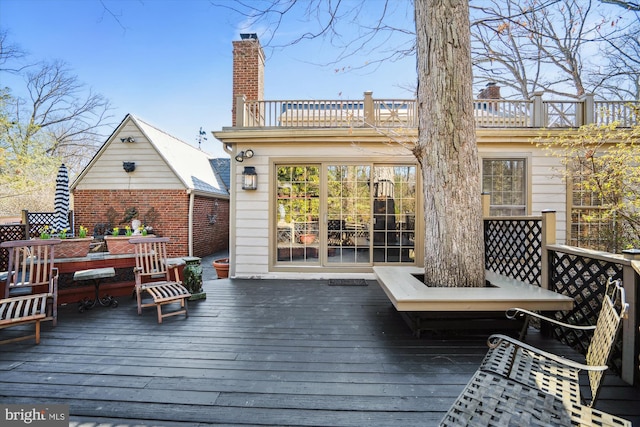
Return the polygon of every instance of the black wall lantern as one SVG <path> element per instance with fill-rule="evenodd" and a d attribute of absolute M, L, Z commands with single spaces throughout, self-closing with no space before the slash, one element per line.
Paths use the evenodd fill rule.
<path fill-rule="evenodd" d="M 242 175 L 243 180 L 242 183 L 242 190 L 257 190 L 257 175 L 255 167 L 249 166 L 245 166 Z"/>
<path fill-rule="evenodd" d="M 134 171 L 135 169 L 135 162 L 123 162 L 123 168 L 125 172 L 129 173 Z"/>

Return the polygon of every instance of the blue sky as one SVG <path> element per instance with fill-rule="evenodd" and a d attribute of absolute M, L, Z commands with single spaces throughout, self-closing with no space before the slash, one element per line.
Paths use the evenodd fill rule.
<path fill-rule="evenodd" d="M 267 41 L 269 26 L 264 23 L 252 29 L 242 17 L 226 8 L 215 6 L 207 0 L 62 0 L 0 0 L 0 28 L 8 32 L 8 40 L 29 53 L 32 61 L 61 59 L 65 61 L 81 82 L 110 100 L 114 109 L 114 128 L 129 112 L 184 141 L 197 145 L 197 137 L 200 126 L 206 131 L 208 140 L 203 143 L 202 149 L 216 155 L 224 155 L 220 143 L 209 133 L 231 125 L 232 79 L 232 40 L 238 40 L 240 32 L 256 32 L 262 41 Z M 356 69 L 373 58 L 371 52 L 351 57 L 337 65 L 321 66 L 336 58 L 337 51 L 328 40 L 317 39 L 282 49 L 266 49 L 265 99 L 361 99 L 365 90 L 372 90 L 376 98 L 413 98 L 406 88 L 415 84 L 415 60 L 411 58 L 387 63 L 377 68 Z M 308 24 L 300 17 L 292 16 L 278 31 L 273 44 L 283 44 L 307 29 Z M 12 88 L 14 95 L 21 95 L 22 81 L 3 76 L 1 84 Z M 412 16 L 400 7 L 396 19 L 411 28 Z M 221 3 L 233 6 L 232 0 L 215 0 Z M 117 20 L 104 9 L 103 4 L 116 15 Z M 344 67 L 353 69 L 347 72 L 335 72 Z M 378 0 L 369 0 L 373 7 Z"/>

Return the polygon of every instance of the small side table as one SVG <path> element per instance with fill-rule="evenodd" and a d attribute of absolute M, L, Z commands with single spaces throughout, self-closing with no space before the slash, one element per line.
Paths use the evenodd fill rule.
<path fill-rule="evenodd" d="M 115 269 L 112 267 L 108 267 L 104 268 L 100 268 L 76 271 L 72 280 L 77 281 L 92 280 L 95 288 L 95 298 L 92 300 L 87 299 L 80 301 L 78 310 L 81 312 L 94 307 L 98 304 L 102 306 L 118 307 L 118 303 L 114 298 L 108 295 L 101 298 L 100 299 L 99 292 L 100 283 L 101 279 L 113 277 L 115 276 Z"/>

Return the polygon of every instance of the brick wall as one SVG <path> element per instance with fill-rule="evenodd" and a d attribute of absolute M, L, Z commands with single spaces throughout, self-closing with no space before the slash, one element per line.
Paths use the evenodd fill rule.
<path fill-rule="evenodd" d="M 196 196 L 194 202 L 194 221 L 193 248 L 194 256 L 201 257 L 229 249 L 229 200 L 221 199 L 213 199 Z"/>
<path fill-rule="evenodd" d="M 73 195 L 74 199 L 75 227 L 86 226 L 92 235 L 95 224 L 108 222 L 107 211 L 112 206 L 118 214 L 117 223 L 123 220 L 127 209 L 134 207 L 139 211 L 138 217 L 144 224 L 146 215 L 153 207 L 158 216 L 156 221 L 152 224 L 154 228 L 154 233 L 172 239 L 167 249 L 169 257 L 188 256 L 188 218 L 189 196 L 184 190 L 146 190 L 142 191 L 116 190 L 76 190 Z M 212 199 L 196 196 L 194 200 L 194 256 L 202 257 L 217 252 L 228 249 L 229 231 L 229 201 L 224 199 Z M 216 215 L 215 224 L 210 224 L 209 215 Z M 128 223 L 116 224 L 123 228 Z M 77 234 L 77 229 L 73 231 Z"/>
<path fill-rule="evenodd" d="M 189 197 L 184 190 L 148 190 L 140 191 L 118 190 L 76 190 L 73 195 L 74 199 L 75 224 L 76 228 L 82 225 L 89 229 L 89 234 L 92 234 L 95 224 L 108 222 L 107 211 L 111 206 L 118 215 L 116 219 L 117 226 L 122 227 L 128 224 L 123 222 L 126 209 L 134 207 L 139 211 L 138 217 L 144 224 L 145 216 L 154 208 L 158 218 L 151 224 L 143 225 L 153 225 L 155 233 L 161 236 L 171 238 L 171 242 L 168 246 L 168 257 L 188 256 L 188 217 Z M 73 230 L 77 234 L 78 230 Z"/>
<path fill-rule="evenodd" d="M 232 126 L 236 126 L 236 97 L 243 95 L 250 100 L 262 100 L 264 97 L 264 52 L 257 38 L 251 38 L 233 42 L 233 89 L 232 112 Z"/>

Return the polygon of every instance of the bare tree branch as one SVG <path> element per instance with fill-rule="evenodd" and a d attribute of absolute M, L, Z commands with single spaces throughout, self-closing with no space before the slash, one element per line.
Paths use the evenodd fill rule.
<path fill-rule="evenodd" d="M 0 72 L 6 72 L 16 74 L 22 71 L 25 67 L 17 64 L 16 62 L 24 58 L 27 54 L 17 45 L 13 44 L 8 41 L 8 32 L 5 30 L 0 30 Z"/>
<path fill-rule="evenodd" d="M 631 11 L 640 11 L 640 3 L 638 2 L 629 1 L 617 0 L 599 0 L 603 3 L 606 3 L 616 5 L 622 7 Z"/>
<path fill-rule="evenodd" d="M 547 2 L 506 0 L 493 0 L 489 3 L 474 9 L 476 21 L 472 30 L 476 84 L 493 81 L 504 87 L 511 88 L 517 96 L 528 98 L 537 90 L 561 97 L 579 97 L 586 93 L 594 93 L 600 87 L 591 75 L 601 68 L 608 57 L 592 54 L 608 42 L 616 39 L 624 32 L 629 20 L 614 16 L 597 16 L 593 7 L 594 1 L 556 0 Z"/>
<path fill-rule="evenodd" d="M 375 4 L 375 9 L 367 2 L 349 2 L 341 0 L 275 0 L 266 2 L 243 1 L 239 0 L 234 2 L 212 2 L 212 5 L 233 11 L 246 19 L 246 27 L 257 33 L 263 27 L 263 32 L 259 34 L 263 48 L 275 51 L 313 39 L 321 39 L 330 44 L 337 51 L 333 59 L 323 63 L 315 63 L 321 66 L 336 66 L 335 71 L 352 70 L 370 67 L 374 68 L 387 61 L 396 61 L 406 57 L 415 55 L 415 32 L 413 26 L 412 2 L 387 0 Z M 289 16 L 302 16 L 302 21 L 296 21 L 297 26 L 304 29 L 301 33 L 281 42 L 277 42 L 278 32 Z M 347 66 L 341 66 L 353 58 L 366 55 L 370 57 L 363 63 L 353 63 Z M 404 16 L 403 26 L 393 25 L 394 17 Z M 357 28 L 357 35 L 346 37 L 346 28 Z"/>

